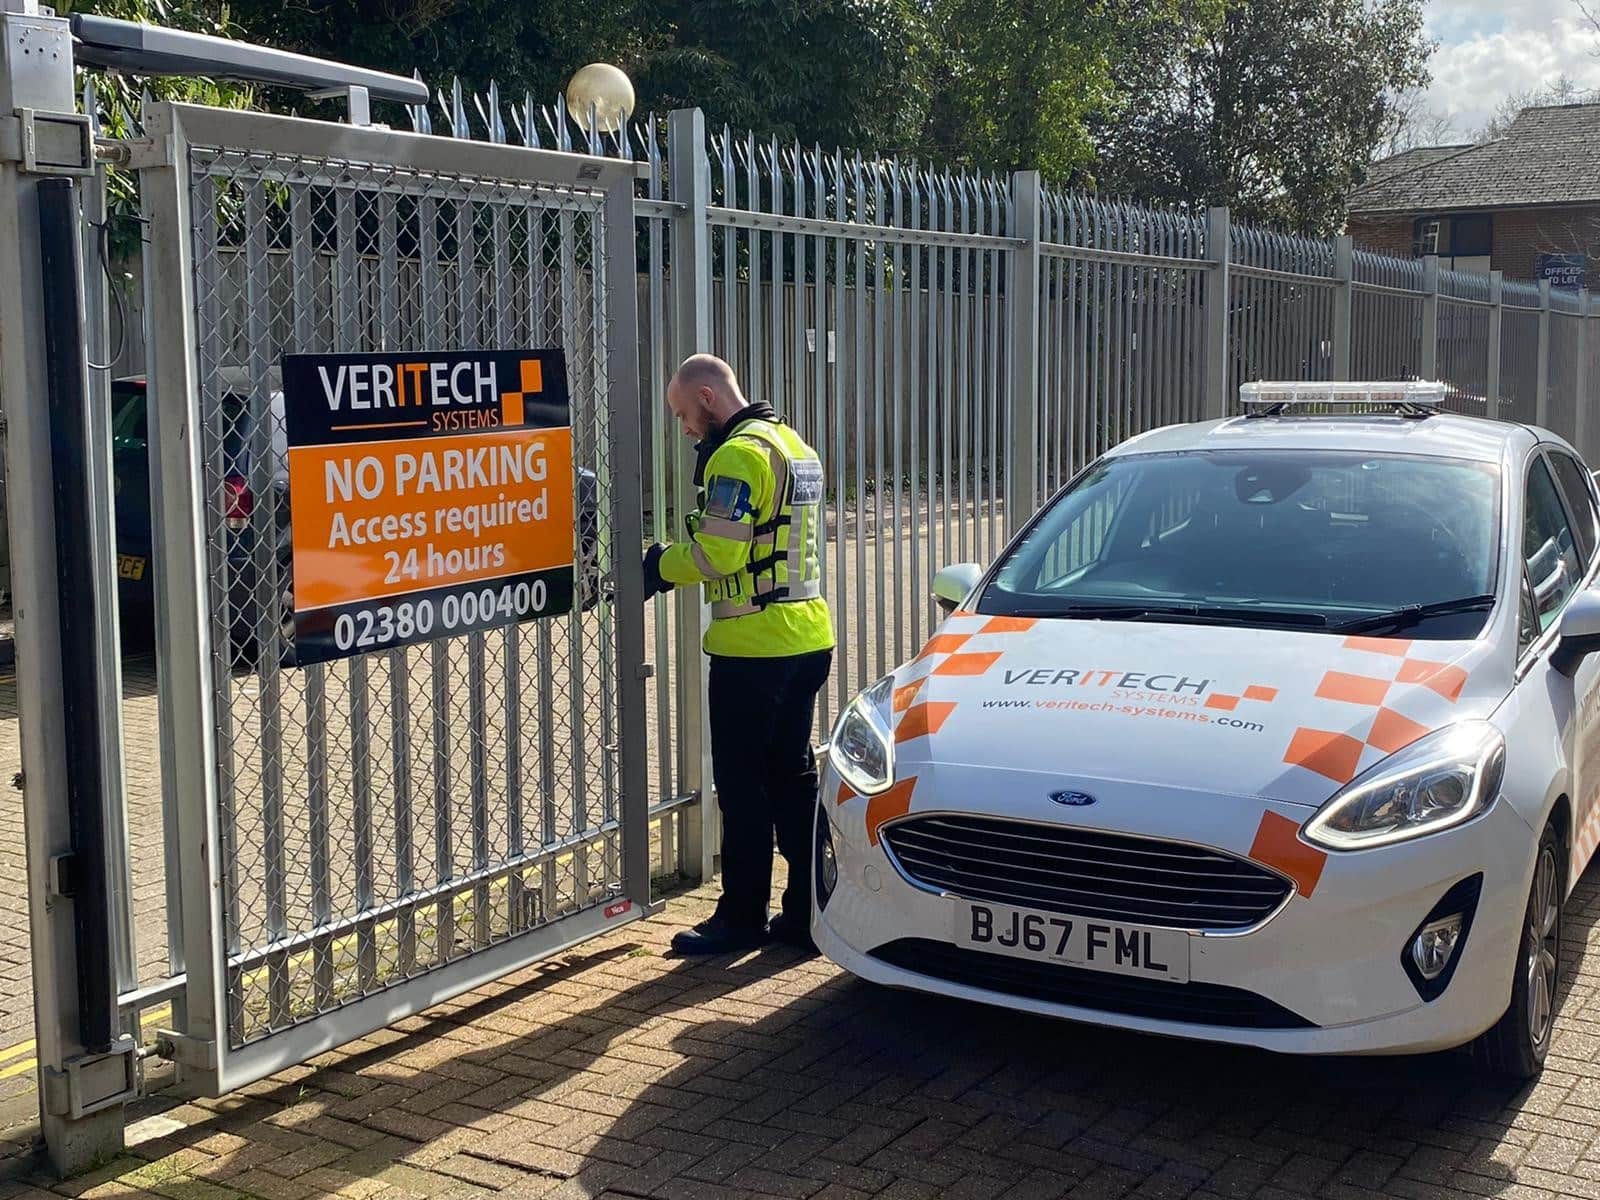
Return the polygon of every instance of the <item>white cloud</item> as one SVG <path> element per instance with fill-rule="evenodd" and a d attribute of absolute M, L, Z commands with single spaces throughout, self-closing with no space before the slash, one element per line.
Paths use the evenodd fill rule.
<path fill-rule="evenodd" d="M 1571 0 L 1432 0 L 1426 15 L 1428 34 L 1441 42 L 1429 64 L 1433 79 L 1427 95 L 1430 108 L 1453 117 L 1456 133 L 1464 137 L 1481 127 L 1506 96 L 1550 84 L 1565 74 L 1583 87 L 1600 87 L 1600 37 Z"/>

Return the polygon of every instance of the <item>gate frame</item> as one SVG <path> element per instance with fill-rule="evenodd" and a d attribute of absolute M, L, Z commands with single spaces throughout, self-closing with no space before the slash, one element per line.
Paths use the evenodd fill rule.
<path fill-rule="evenodd" d="M 163 758 L 163 790 L 184 833 L 180 848 L 187 1027 L 158 1035 L 179 1067 L 179 1087 L 192 1094 L 221 1095 L 337 1047 L 534 962 L 658 911 L 650 896 L 649 812 L 642 558 L 642 481 L 635 276 L 634 183 L 642 168 L 629 160 L 438 137 L 389 129 L 163 102 L 145 108 L 146 141 L 135 148 L 149 248 L 145 273 L 148 331 L 152 508 L 161 531 L 155 549 L 159 719 L 168 730 L 202 730 L 199 752 Z M 389 163 L 523 184 L 568 185 L 604 194 L 607 305 L 606 364 L 616 623 L 622 888 L 619 900 L 561 918 L 235 1049 L 229 1044 L 223 867 L 218 815 L 209 579 L 206 567 L 201 448 L 192 431 L 201 429 L 189 153 L 192 144 L 378 164 Z"/>

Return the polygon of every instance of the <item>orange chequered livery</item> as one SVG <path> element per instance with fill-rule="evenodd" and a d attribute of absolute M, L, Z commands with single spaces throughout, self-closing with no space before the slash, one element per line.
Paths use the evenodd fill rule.
<path fill-rule="evenodd" d="M 1315 773 L 1342 785 L 1350 782 L 1358 772 L 1364 751 L 1369 747 L 1390 755 L 1431 731 L 1385 704 L 1396 685 L 1422 685 L 1453 704 L 1459 700 L 1468 679 L 1467 672 L 1458 666 L 1411 657 L 1411 640 L 1353 637 L 1344 640 L 1344 649 L 1382 657 L 1369 660 L 1370 670 L 1357 673 L 1333 670 L 1325 671 L 1313 694 L 1320 699 L 1374 709 L 1372 722 L 1363 740 L 1344 733 L 1300 726 L 1293 733 L 1283 761 Z"/>
<path fill-rule="evenodd" d="M 963 632 L 940 632 L 933 635 L 909 666 L 927 668 L 919 677 L 897 687 L 893 694 L 892 707 L 895 741 L 900 743 L 935 734 L 956 708 L 954 702 L 931 703 L 919 701 L 919 697 L 929 678 L 933 675 L 975 677 L 988 673 L 1001 658 L 1004 651 L 989 649 L 971 650 L 967 645 L 975 638 L 1027 632 L 1037 624 L 1036 618 L 992 617 L 985 620 L 976 614 L 956 611 L 950 618 L 951 622 L 983 620 L 982 624 Z"/>

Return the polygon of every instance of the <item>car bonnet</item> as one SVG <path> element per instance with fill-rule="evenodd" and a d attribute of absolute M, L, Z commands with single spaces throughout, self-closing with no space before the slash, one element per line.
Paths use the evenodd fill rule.
<path fill-rule="evenodd" d="M 916 659 L 896 671 L 890 712 L 898 774 L 941 763 L 1070 774 L 1075 779 L 1128 781 L 1316 806 L 1380 760 L 1439 727 L 1492 713 L 1511 687 L 1510 668 L 1497 666 L 1486 641 L 1430 641 L 1237 627 L 997 617 L 957 613 L 944 623 Z"/>

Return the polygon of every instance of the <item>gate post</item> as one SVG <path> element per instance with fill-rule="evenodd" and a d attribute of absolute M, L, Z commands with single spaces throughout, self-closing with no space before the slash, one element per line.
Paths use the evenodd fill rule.
<path fill-rule="evenodd" d="M 1353 355 L 1353 238 L 1349 235 L 1341 235 L 1334 242 L 1333 356 L 1332 380 L 1342 381 L 1351 379 Z"/>
<path fill-rule="evenodd" d="M 1498 419 L 1501 402 L 1500 396 L 1503 330 L 1503 271 L 1493 269 L 1489 274 L 1490 300 L 1487 342 L 1486 385 L 1486 416 Z"/>
<path fill-rule="evenodd" d="M 1539 281 L 1538 342 L 1535 407 L 1535 424 L 1542 428 L 1549 428 L 1549 363 L 1551 343 L 1550 335 L 1551 325 L 1551 281 L 1547 278 Z"/>
<path fill-rule="evenodd" d="M 1211 420 L 1223 418 L 1227 413 L 1229 367 L 1228 360 L 1230 290 L 1230 229 L 1229 210 L 1225 205 L 1209 209 L 1206 245 L 1206 259 L 1210 266 L 1206 276 L 1204 320 L 1205 340 L 1204 419 Z"/>
<path fill-rule="evenodd" d="M 1011 180 L 1012 220 L 1011 236 L 1019 242 L 1011 253 L 1012 270 L 1009 285 L 1011 340 L 1010 344 L 1009 433 L 1006 462 L 1005 526 L 1008 536 L 1014 536 L 1030 518 L 1040 500 L 1039 387 L 1040 294 L 1041 259 L 1040 240 L 1042 198 L 1040 172 L 1031 170 L 1014 172 Z"/>
<path fill-rule="evenodd" d="M 1421 320 L 1419 378 L 1426 380 L 1435 380 L 1438 375 L 1439 351 L 1439 301 L 1440 289 L 1439 260 L 1437 255 L 1426 255 L 1423 259 L 1423 288 Z"/>
<path fill-rule="evenodd" d="M 0 0 L 0 120 L 9 152 L 0 156 L 0 430 L 5 442 L 7 503 L 16 621 L 16 679 L 20 718 L 29 913 L 41 1124 L 52 1167 L 62 1175 L 78 1174 L 122 1149 L 123 1105 L 135 1093 L 138 1074 L 134 1042 L 120 1033 L 111 936 L 105 779 L 120 767 L 106 722 L 106 623 L 95 610 L 115 595 L 115 581 L 94 579 L 97 567 L 107 568 L 109 479 L 89 479 L 104 457 L 93 450 L 84 347 L 78 180 L 95 172 L 88 120 L 75 110 L 72 40 L 66 19 L 41 15 L 36 0 Z M 55 534 L 63 523 L 92 533 L 90 539 Z"/>
<path fill-rule="evenodd" d="M 712 351 L 711 302 L 711 246 L 707 212 L 710 204 L 710 169 L 706 154 L 704 114 L 698 109 L 672 111 L 668 120 L 669 196 L 681 207 L 670 221 L 670 269 L 673 367 L 694 353 Z M 676 696 L 678 715 L 677 777 L 679 794 L 696 794 L 698 803 L 689 808 L 684 840 L 692 871 L 703 881 L 714 876 L 720 836 L 711 767 L 708 694 L 708 660 L 701 650 L 709 613 L 701 588 L 675 590 Z M 693 448 L 673 431 L 677 446 L 672 458 L 674 512 L 681 517 L 697 505 Z M 652 397 L 652 420 L 664 420 L 665 397 Z"/>

